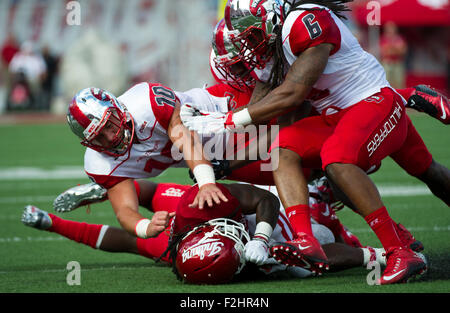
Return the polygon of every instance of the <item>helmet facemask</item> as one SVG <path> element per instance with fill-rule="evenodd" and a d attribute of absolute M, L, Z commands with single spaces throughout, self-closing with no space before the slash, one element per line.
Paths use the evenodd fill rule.
<path fill-rule="evenodd" d="M 231 39 L 232 42 L 237 49 L 239 49 L 239 57 L 245 64 L 247 68 L 251 71 L 255 69 L 265 69 L 267 62 L 269 62 L 273 54 L 273 50 L 271 44 L 270 45 L 272 35 L 268 35 L 260 28 L 255 27 L 251 26 L 237 36 Z"/>
<path fill-rule="evenodd" d="M 99 152 L 102 152 L 115 157 L 124 155 L 129 149 L 131 145 L 134 133 L 131 127 L 127 124 L 128 120 L 127 115 L 129 115 L 127 111 L 122 113 L 117 107 L 111 107 L 106 110 L 100 121 L 95 120 L 91 123 L 93 128 L 92 131 L 88 131 L 89 127 L 85 130 L 86 138 L 80 143 Z M 102 135 L 102 131 L 108 128 L 113 128 L 117 129 L 111 143 L 107 146 L 101 145 L 100 138 Z M 133 121 L 130 117 L 130 122 L 133 126 Z"/>
<path fill-rule="evenodd" d="M 71 129 L 81 140 L 81 144 L 99 152 L 115 157 L 123 156 L 130 148 L 132 144 L 134 136 L 134 122 L 132 117 L 124 105 L 119 102 L 116 97 L 104 90 L 95 88 L 87 88 L 80 91 L 73 99 L 68 109 L 67 120 Z M 114 131 L 114 136 L 110 136 L 112 131 Z M 109 135 L 105 133 L 109 131 Z"/>
<path fill-rule="evenodd" d="M 232 38 L 238 35 L 238 31 L 231 31 L 226 27 L 224 18 L 216 26 L 213 35 L 212 45 L 215 56 L 213 60 L 214 62 L 214 66 L 217 71 L 222 77 L 221 81 L 232 86 L 234 88 L 240 91 L 246 92 L 254 88 L 255 84 L 255 80 L 251 75 L 252 69 L 247 66 L 240 57 L 241 44 L 232 42 Z"/>

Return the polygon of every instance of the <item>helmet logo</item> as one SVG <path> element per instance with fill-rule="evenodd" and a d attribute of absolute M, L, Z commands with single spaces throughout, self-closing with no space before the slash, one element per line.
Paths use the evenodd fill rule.
<path fill-rule="evenodd" d="M 211 256 L 219 253 L 224 245 L 224 243 L 219 241 L 219 239 L 207 238 L 201 240 L 195 245 L 187 249 L 182 252 L 182 261 L 183 263 L 192 258 L 196 257 L 200 257 L 200 260 L 203 260 L 206 254 L 207 256 Z M 205 237 L 208 235 L 207 233 Z M 208 250 L 209 252 L 207 255 Z"/>

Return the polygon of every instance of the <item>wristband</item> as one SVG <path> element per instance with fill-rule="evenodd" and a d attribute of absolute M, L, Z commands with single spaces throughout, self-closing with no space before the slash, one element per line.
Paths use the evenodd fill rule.
<path fill-rule="evenodd" d="M 255 232 L 253 238 L 256 239 L 261 239 L 267 242 L 269 242 L 268 241 L 272 234 L 273 230 L 272 226 L 269 223 L 262 221 L 263 222 L 259 222 L 256 226 Z"/>
<path fill-rule="evenodd" d="M 210 183 L 215 184 L 215 176 L 213 168 L 210 165 L 206 164 L 201 164 L 196 166 L 193 170 L 193 173 L 196 179 L 199 188 L 206 184 Z"/>
<path fill-rule="evenodd" d="M 145 239 L 148 238 L 147 234 L 147 230 L 148 226 L 151 222 L 151 220 L 150 220 L 146 218 L 139 220 L 136 224 L 135 228 L 135 232 L 137 236 L 137 237 Z"/>
<path fill-rule="evenodd" d="M 247 108 L 240 111 L 233 113 L 232 120 L 236 127 L 237 126 L 245 126 L 252 123 L 252 119 L 249 113 Z"/>

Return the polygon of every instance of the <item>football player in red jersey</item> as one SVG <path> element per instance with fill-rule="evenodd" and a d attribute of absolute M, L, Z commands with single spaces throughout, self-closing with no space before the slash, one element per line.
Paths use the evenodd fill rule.
<path fill-rule="evenodd" d="M 228 2 L 225 12 L 227 27 L 235 33 L 234 42 L 241 50 L 241 58 L 249 70 L 265 68 L 272 60 L 270 75 L 271 91 L 252 105 L 210 119 L 207 111 L 197 116 L 189 115 L 190 108 L 185 108 L 183 123 L 194 131 L 198 120 L 209 120 L 211 129 L 219 133 L 234 127 L 263 123 L 292 109 L 303 104 L 305 99 L 310 99 L 319 116 L 306 118 L 280 131 L 280 145 L 274 146 L 272 151 L 279 153 L 281 161 L 277 170 L 281 179 L 275 180 L 290 220 L 297 232 L 297 238 L 290 242 L 293 250 L 303 253 L 319 267 L 327 262 L 326 255 L 312 235 L 309 220 L 310 213 L 306 183 L 300 164 L 309 160 L 302 149 L 308 149 L 313 161 L 320 155 L 322 168 L 337 186 L 344 192 L 373 230 L 387 251 L 388 263 L 379 283 L 386 284 L 407 281 L 409 277 L 422 272 L 426 267 L 426 263 L 404 244 L 378 193 L 376 187 L 365 172 L 378 165 L 387 156 L 394 156 L 405 142 L 409 129 L 404 100 L 386 81 L 384 71 L 375 58 L 361 49 L 356 39 L 340 19 L 342 11 L 346 10 L 345 1 L 317 1 L 313 3 L 297 2 L 285 11 L 289 3 L 281 7 L 277 1 L 265 1 L 233 0 Z M 292 134 L 302 138 L 292 147 Z M 275 252 L 282 260 L 284 251 Z M 446 189 L 445 183 L 437 188 Z M 449 171 L 441 166 L 438 170 Z"/>
<path fill-rule="evenodd" d="M 197 192 L 197 187 L 163 183 L 157 184 L 147 180 L 135 180 L 134 184 L 140 205 L 155 213 L 165 211 L 177 213 L 172 219 L 170 227 L 156 237 L 144 239 L 134 237 L 123 229 L 104 225 L 96 225 L 67 220 L 29 205 L 24 210 L 22 221 L 25 225 L 39 229 L 57 233 L 77 242 L 108 252 L 126 252 L 140 255 L 169 264 L 176 260 L 173 265 L 184 280 L 194 283 L 221 283 L 229 281 L 241 269 L 243 262 L 250 262 L 260 266 L 262 273 L 267 274 L 285 270 L 291 275 L 297 277 L 307 277 L 314 273 L 295 266 L 287 267 L 268 257 L 266 245 L 278 241 L 289 241 L 292 237 L 293 231 L 286 216 L 281 211 L 278 219 L 275 214 L 279 201 L 272 193 L 247 184 L 218 185 L 230 201 L 219 204 L 212 208 L 201 210 L 194 209 L 189 206 Z M 313 224 L 314 234 L 319 238 L 330 260 L 331 269 L 336 271 L 352 267 L 364 266 L 371 261 L 377 261 L 384 264 L 383 249 L 365 248 L 358 248 L 343 244 L 335 243 L 331 231 L 321 225 Z M 252 238 L 237 236 L 240 247 L 231 247 L 224 242 L 223 258 L 214 257 L 222 244 L 209 245 L 196 250 L 191 246 L 205 244 L 209 238 L 226 241 L 221 234 L 226 233 L 225 237 L 235 237 L 243 231 L 249 232 Z M 84 204 L 91 204 L 107 199 L 106 195 L 99 193 L 97 198 L 85 193 Z M 191 276 L 192 263 L 202 269 L 197 276 Z M 191 239 L 191 233 L 200 232 L 195 242 L 185 243 Z M 196 227 L 205 223 L 216 230 L 209 228 L 205 230 Z M 239 223 L 249 226 L 241 230 L 234 227 Z M 181 242 L 178 251 L 169 250 Z M 255 244 L 262 249 L 250 249 Z M 201 252 L 212 256 L 206 259 Z M 240 255 L 237 259 L 232 254 Z M 169 251 L 173 254 L 163 254 Z M 232 223 L 223 220 L 232 220 Z"/>

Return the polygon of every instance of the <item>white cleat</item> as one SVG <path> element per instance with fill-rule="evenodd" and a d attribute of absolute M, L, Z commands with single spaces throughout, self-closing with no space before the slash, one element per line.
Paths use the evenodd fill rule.
<path fill-rule="evenodd" d="M 74 210 L 81 206 L 99 202 L 103 201 L 107 199 L 107 190 L 94 182 L 90 183 L 73 187 L 65 191 L 56 197 L 53 203 L 54 210 L 60 213 L 69 212 Z"/>
<path fill-rule="evenodd" d="M 39 229 L 44 230 L 50 228 L 52 224 L 52 220 L 46 211 L 41 210 L 38 208 L 32 205 L 27 205 L 24 210 L 21 220 L 25 225 Z"/>

